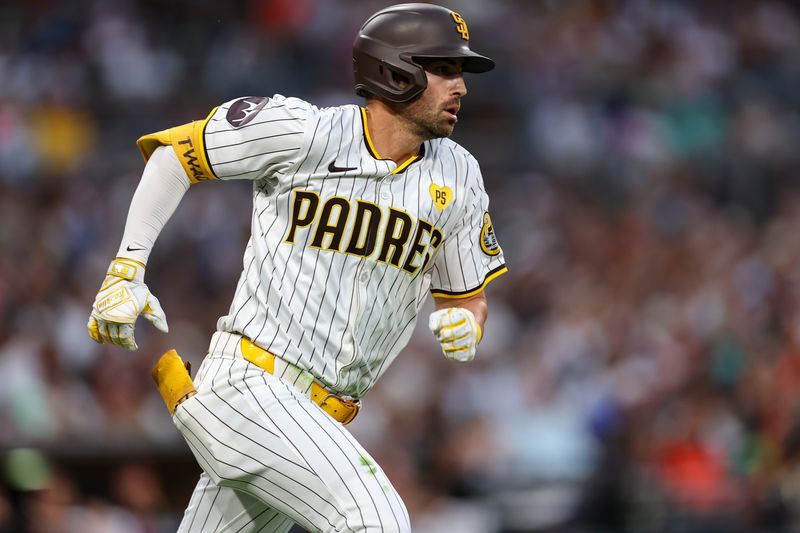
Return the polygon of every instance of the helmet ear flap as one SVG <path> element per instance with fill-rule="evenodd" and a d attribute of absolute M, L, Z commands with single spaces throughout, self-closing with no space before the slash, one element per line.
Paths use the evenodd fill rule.
<path fill-rule="evenodd" d="M 379 67 L 379 73 L 385 77 L 385 83 L 394 87 L 398 90 L 402 91 L 412 83 L 408 76 L 390 69 L 382 64 Z"/>
<path fill-rule="evenodd" d="M 421 93 L 427 86 L 427 77 L 421 67 L 419 69 L 415 68 L 413 73 L 408 69 L 396 69 L 387 63 L 381 62 L 379 66 L 379 74 L 384 77 L 384 83 L 397 91 L 398 98 L 402 98 L 401 102 L 407 101 L 412 99 Z M 422 75 L 420 80 L 419 72 Z"/>
<path fill-rule="evenodd" d="M 427 77 L 423 68 L 404 58 L 397 58 L 396 64 L 390 58 L 380 59 L 376 57 L 384 54 L 360 51 L 354 54 L 354 71 L 357 82 L 355 88 L 357 94 L 363 97 L 373 95 L 394 103 L 400 103 L 409 101 L 422 93 L 427 86 Z"/>

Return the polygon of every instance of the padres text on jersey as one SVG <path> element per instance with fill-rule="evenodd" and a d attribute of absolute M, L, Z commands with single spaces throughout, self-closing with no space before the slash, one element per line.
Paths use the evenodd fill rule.
<path fill-rule="evenodd" d="M 229 313 L 219 319 L 218 330 L 241 333 L 263 348 L 304 369 L 338 393 L 360 398 L 375 382 L 410 338 L 418 312 L 429 292 L 438 297 L 455 298 L 473 295 L 507 269 L 488 216 L 488 199 L 477 162 L 466 150 L 447 138 L 425 141 L 421 155 L 399 166 L 378 156 L 369 138 L 364 111 L 356 106 L 318 108 L 300 99 L 279 96 L 238 98 L 221 106 L 205 119 L 171 137 L 191 142 L 202 179 L 248 179 L 253 181 L 252 235 L 246 247 L 243 269 Z M 172 144 L 177 151 L 182 147 L 161 131 L 161 144 Z"/>

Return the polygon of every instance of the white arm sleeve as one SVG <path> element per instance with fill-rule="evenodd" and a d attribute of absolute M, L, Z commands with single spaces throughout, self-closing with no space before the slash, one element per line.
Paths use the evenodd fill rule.
<path fill-rule="evenodd" d="M 182 167 L 173 149 L 168 146 L 161 146 L 155 150 L 146 165 L 140 182 L 131 201 L 124 232 L 117 256 L 133 259 L 145 264 L 159 234 L 175 210 L 190 185 L 189 179 Z"/>

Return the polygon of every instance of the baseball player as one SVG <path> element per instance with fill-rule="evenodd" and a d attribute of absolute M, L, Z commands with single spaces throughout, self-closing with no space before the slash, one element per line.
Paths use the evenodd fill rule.
<path fill-rule="evenodd" d="M 207 355 L 193 381 L 175 351 L 163 355 L 152 372 L 165 402 L 203 471 L 178 531 L 288 531 L 295 523 L 311 531 L 410 532 L 408 512 L 387 476 L 344 426 L 357 415 L 361 400 L 406 344 L 429 291 L 436 307 L 428 322 L 447 359 L 464 363 L 474 358 L 488 311 L 484 286 L 507 270 L 488 214 L 488 199 L 476 159 L 449 138 L 457 121 L 462 99 L 467 93 L 463 74 L 491 71 L 495 62 L 470 50 L 468 25 L 457 12 L 431 4 L 400 4 L 377 12 L 364 23 L 353 44 L 355 91 L 366 99 L 366 106 L 316 107 L 300 99 L 278 95 L 239 98 L 215 108 L 205 119 L 141 137 L 137 144 L 148 162 L 129 210 L 122 242 L 94 302 L 88 326 L 91 338 L 135 350 L 134 323 L 140 314 L 166 333 L 167 323 L 163 310 L 144 282 L 145 264 L 158 235 L 190 185 L 207 180 L 250 179 L 253 183 L 252 234 L 244 252 L 243 269 L 229 312 L 219 320 Z"/>

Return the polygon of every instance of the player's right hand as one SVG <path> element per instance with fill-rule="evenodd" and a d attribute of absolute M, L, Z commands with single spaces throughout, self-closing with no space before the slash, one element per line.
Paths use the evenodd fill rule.
<path fill-rule="evenodd" d="M 441 345 L 444 356 L 450 360 L 460 362 L 468 362 L 474 359 L 478 345 L 482 337 L 482 330 L 474 315 L 469 309 L 461 307 L 451 307 L 437 310 L 432 313 L 429 318 L 429 328 L 436 339 Z"/>
<path fill-rule="evenodd" d="M 137 261 L 125 258 L 116 258 L 111 262 L 107 274 L 95 299 L 87 326 L 89 335 L 95 342 L 115 344 L 132 351 L 138 348 L 134 336 L 135 322 L 140 314 L 148 320 L 159 330 L 166 333 L 168 328 L 165 314 L 157 298 L 149 290 L 143 281 L 145 266 Z"/>

